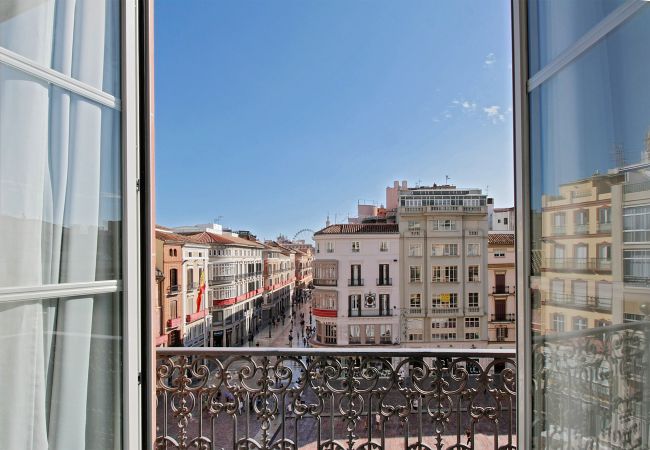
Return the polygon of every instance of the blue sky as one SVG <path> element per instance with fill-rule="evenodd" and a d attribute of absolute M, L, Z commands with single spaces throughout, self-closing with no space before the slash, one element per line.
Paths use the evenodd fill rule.
<path fill-rule="evenodd" d="M 510 19 L 509 0 L 464 1 L 304 0 L 155 0 L 157 222 L 169 226 L 209 222 L 220 215 L 222 224 L 237 229 L 249 229 L 262 238 L 275 238 L 280 232 L 291 236 L 301 228 L 321 229 L 328 213 L 340 221 L 355 213 L 358 200 L 384 202 L 385 188 L 398 178 L 427 185 L 444 182 L 446 174 L 456 186 L 488 188 L 498 207 L 513 205 Z"/>

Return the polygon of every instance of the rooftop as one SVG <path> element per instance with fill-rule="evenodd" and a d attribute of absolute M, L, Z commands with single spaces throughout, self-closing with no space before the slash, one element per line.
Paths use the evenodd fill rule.
<path fill-rule="evenodd" d="M 514 233 L 490 233 L 488 236 L 488 245 L 494 245 L 515 246 L 515 237 Z"/>
<path fill-rule="evenodd" d="M 374 223 L 363 223 L 361 224 L 339 224 L 331 225 L 316 232 L 315 235 L 334 234 L 378 234 L 397 233 L 399 232 L 397 224 Z"/>

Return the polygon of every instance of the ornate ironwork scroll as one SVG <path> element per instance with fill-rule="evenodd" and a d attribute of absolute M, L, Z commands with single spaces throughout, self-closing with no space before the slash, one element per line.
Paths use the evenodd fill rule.
<path fill-rule="evenodd" d="M 312 448 L 328 450 L 421 449 L 452 450 L 486 448 L 505 450 L 515 449 L 516 369 L 514 355 L 511 351 L 458 350 L 429 352 L 416 349 L 397 349 L 390 351 L 371 349 L 238 349 L 157 349 L 157 449 L 216 449 L 220 448 L 289 450 Z"/>
<path fill-rule="evenodd" d="M 650 364 L 650 325 L 647 321 L 641 323 L 616 325 L 576 332 L 536 338 L 533 350 L 533 433 L 536 448 L 569 449 L 596 449 L 629 450 L 650 448 L 648 433 L 650 405 L 650 373 L 647 369 Z"/>

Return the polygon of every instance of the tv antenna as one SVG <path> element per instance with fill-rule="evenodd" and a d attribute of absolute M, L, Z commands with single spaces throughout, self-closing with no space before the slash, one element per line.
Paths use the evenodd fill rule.
<path fill-rule="evenodd" d="M 451 178 L 447 175 L 445 175 L 445 185 L 448 185 L 449 180 L 451 180 Z"/>

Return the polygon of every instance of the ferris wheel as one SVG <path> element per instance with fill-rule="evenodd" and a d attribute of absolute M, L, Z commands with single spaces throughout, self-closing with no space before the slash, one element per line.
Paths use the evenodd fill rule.
<path fill-rule="evenodd" d="M 305 236 L 304 241 L 311 240 L 313 241 L 313 236 L 315 232 L 313 230 L 305 228 L 298 231 L 293 237 L 293 241 L 294 241 L 298 240 L 300 236 Z"/>

